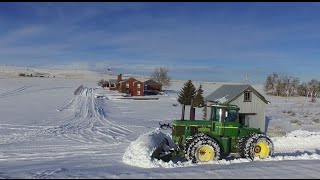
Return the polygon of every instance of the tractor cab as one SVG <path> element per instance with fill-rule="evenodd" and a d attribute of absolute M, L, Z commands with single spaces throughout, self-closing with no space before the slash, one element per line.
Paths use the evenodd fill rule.
<path fill-rule="evenodd" d="M 210 106 L 210 116 L 209 120 L 212 121 L 217 121 L 222 123 L 225 122 L 239 122 L 239 107 L 235 105 L 218 104 L 214 104 Z"/>
<path fill-rule="evenodd" d="M 239 112 L 240 108 L 239 107 L 235 105 L 225 104 L 214 104 L 210 106 L 210 116 L 208 120 L 212 122 L 213 123 L 212 128 L 213 133 L 218 135 L 221 136 L 230 137 L 234 137 L 238 135 L 238 130 L 241 126 L 239 122 Z"/>

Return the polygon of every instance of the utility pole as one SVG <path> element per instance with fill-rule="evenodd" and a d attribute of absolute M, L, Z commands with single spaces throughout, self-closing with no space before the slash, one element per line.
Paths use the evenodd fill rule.
<path fill-rule="evenodd" d="M 245 83 L 248 84 L 249 84 L 248 75 L 249 74 L 245 74 Z"/>

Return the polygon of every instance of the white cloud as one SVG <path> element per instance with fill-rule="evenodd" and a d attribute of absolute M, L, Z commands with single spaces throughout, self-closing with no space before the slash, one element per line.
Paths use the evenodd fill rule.
<path fill-rule="evenodd" d="M 8 44 L 14 43 L 19 41 L 23 41 L 25 37 L 26 38 L 31 38 L 37 35 L 45 30 L 45 27 L 40 25 L 30 25 L 22 28 L 16 29 L 12 31 L 10 31 L 6 34 L 4 34 L 1 36 L 0 37 L 0 46 L 8 46 Z"/>

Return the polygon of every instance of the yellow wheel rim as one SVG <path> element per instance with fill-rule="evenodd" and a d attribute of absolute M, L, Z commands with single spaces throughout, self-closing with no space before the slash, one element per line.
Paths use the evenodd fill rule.
<path fill-rule="evenodd" d="M 267 158 L 269 156 L 270 150 L 268 144 L 265 142 L 258 142 L 255 147 L 254 150 L 254 152 L 255 156 L 256 156 L 262 159 Z"/>
<path fill-rule="evenodd" d="M 198 161 L 203 162 L 209 162 L 207 161 L 213 160 L 215 153 L 212 147 L 208 145 L 203 145 L 198 148 L 197 147 L 196 154 L 196 159 L 197 157 Z"/>

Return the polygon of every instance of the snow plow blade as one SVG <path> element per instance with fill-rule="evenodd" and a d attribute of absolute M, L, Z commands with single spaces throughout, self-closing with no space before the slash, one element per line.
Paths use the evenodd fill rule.
<path fill-rule="evenodd" d="M 172 153 L 176 151 L 176 147 L 170 147 L 169 142 L 170 141 L 166 138 L 164 138 L 155 149 L 152 154 L 151 157 L 153 159 L 164 160 L 162 161 L 168 162 L 170 161 L 172 157 Z"/>

